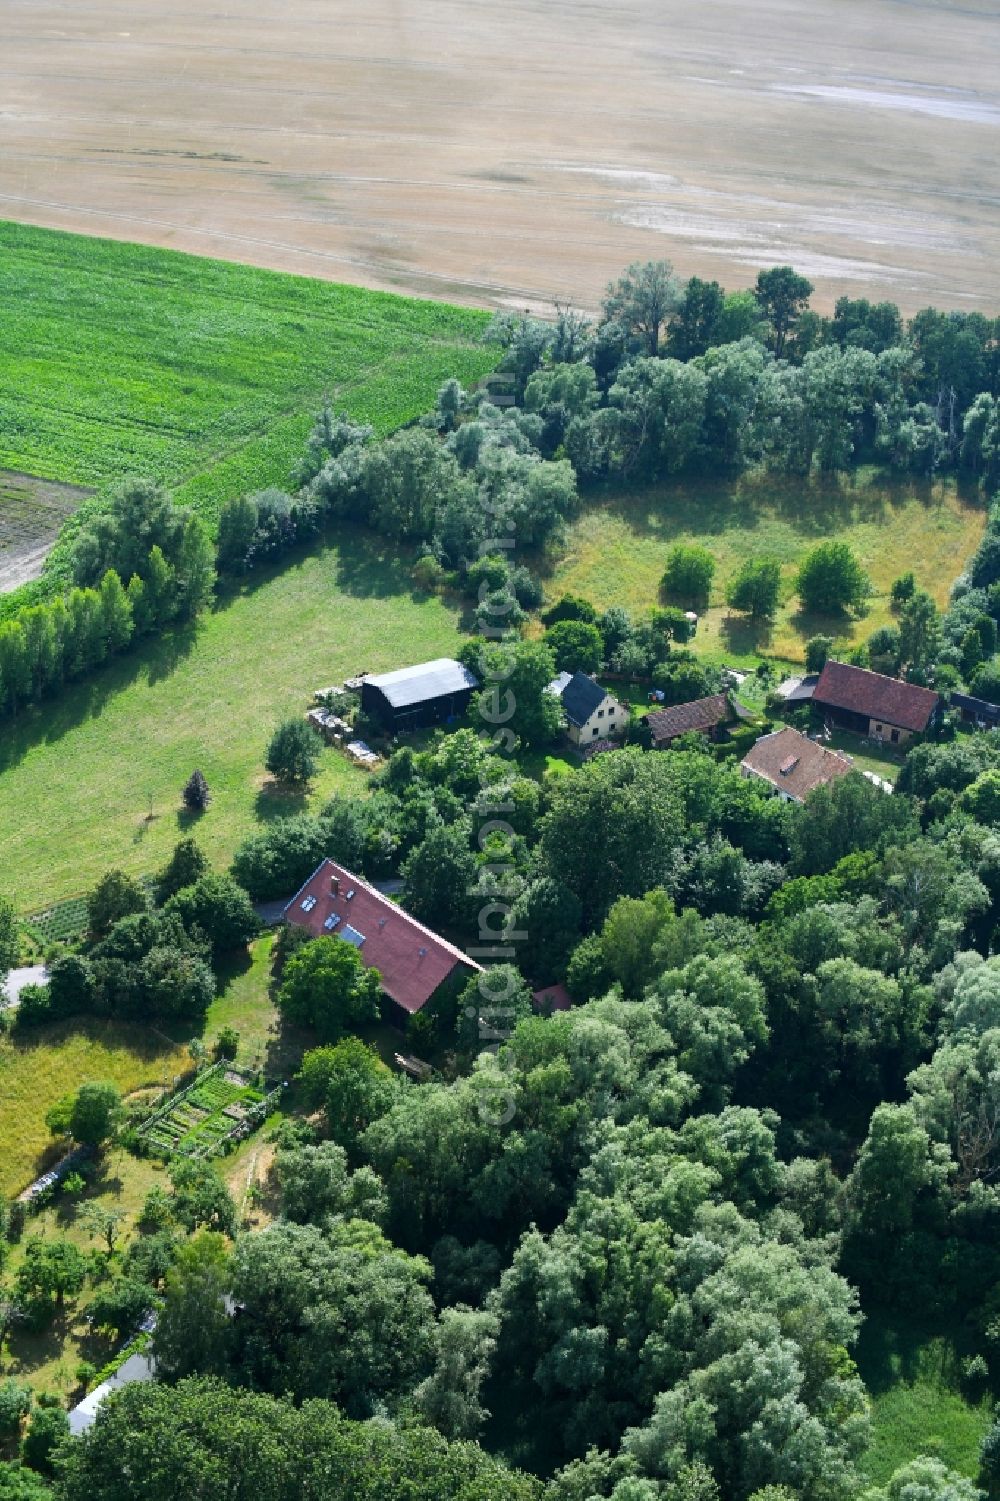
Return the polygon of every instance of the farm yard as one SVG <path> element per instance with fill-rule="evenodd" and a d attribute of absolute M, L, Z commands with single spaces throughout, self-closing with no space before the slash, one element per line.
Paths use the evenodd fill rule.
<path fill-rule="evenodd" d="M 713 554 L 716 564 L 710 607 L 700 620 L 695 648 L 699 654 L 738 665 L 755 662 L 761 652 L 796 665 L 804 660 L 804 643 L 813 634 L 831 634 L 845 650 L 890 621 L 889 590 L 892 580 L 910 569 L 942 609 L 947 603 L 950 586 L 980 542 L 987 518 L 982 503 L 962 498 L 953 482 L 886 485 L 884 478 L 864 471 L 831 484 L 749 475 L 735 482 L 705 478 L 612 496 L 586 509 L 570 528 L 567 549 L 545 582 L 550 602 L 567 592 L 589 599 L 601 610 L 616 602 L 639 613 L 655 605 L 669 547 L 679 542 L 698 542 Z M 797 569 L 808 549 L 827 537 L 848 542 L 871 577 L 874 591 L 864 619 L 850 620 L 803 614 L 793 590 Z M 724 599 L 727 582 L 748 556 L 774 556 L 782 563 L 782 600 L 774 622 L 757 624 L 729 611 Z"/>
<path fill-rule="evenodd" d="M 131 473 L 156 478 L 211 520 L 224 498 L 242 491 L 287 483 L 324 392 L 352 415 L 386 432 L 427 409 L 438 386 L 451 374 L 472 382 L 495 364 L 495 355 L 476 344 L 485 322 L 484 314 L 148 248 L 0 223 L 0 466 L 76 486 L 98 486 Z M 57 504 L 52 494 L 39 494 L 33 508 L 13 495 L 11 480 L 0 489 L 0 568 L 6 529 L 42 527 L 41 508 Z"/>

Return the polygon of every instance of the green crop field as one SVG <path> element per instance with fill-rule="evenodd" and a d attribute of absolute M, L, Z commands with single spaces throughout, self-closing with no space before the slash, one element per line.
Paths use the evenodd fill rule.
<path fill-rule="evenodd" d="M 273 484 L 286 484 L 324 391 L 340 408 L 386 432 L 430 408 L 437 387 L 451 375 L 473 382 L 495 364 L 495 353 L 477 344 L 488 315 L 479 311 L 389 295 L 162 250 L 0 222 L 0 467 L 91 487 L 134 472 L 157 478 L 210 518 L 228 495 Z"/>
<path fill-rule="evenodd" d="M 262 766 L 267 742 L 278 719 L 307 709 L 313 692 L 360 670 L 376 671 L 455 652 L 461 642 L 457 606 L 415 590 L 398 549 L 384 540 L 342 529 L 335 544 L 261 574 L 190 628 L 172 631 L 6 725 L 0 744 L 0 817 L 5 859 L 0 886 L 24 914 L 39 912 L 85 890 L 111 865 L 143 876 L 161 867 L 181 833 L 193 832 L 216 867 L 227 863 L 241 837 L 259 822 L 301 808 L 307 800 L 274 792 Z M 368 777 L 335 748 L 325 748 L 310 800 L 314 804 L 339 791 L 361 792 Z M 206 774 L 213 800 L 206 814 L 194 822 L 181 806 L 180 791 L 195 766 Z"/>
<path fill-rule="evenodd" d="M 657 604 L 659 583 L 670 547 L 676 542 L 698 542 L 712 553 L 717 563 L 710 607 L 701 620 L 695 645 L 699 652 L 740 665 L 763 652 L 793 662 L 802 662 L 804 642 L 813 634 L 830 634 L 844 644 L 856 643 L 890 620 L 889 589 L 893 579 L 909 569 L 943 608 L 951 586 L 980 541 L 986 520 L 983 506 L 960 498 L 953 483 L 887 485 L 867 471 L 826 484 L 752 474 L 737 481 L 693 480 L 612 496 L 586 508 L 570 529 L 566 551 L 545 583 L 549 601 L 566 592 L 582 595 L 602 609 L 616 602 L 638 612 Z M 804 614 L 794 593 L 795 574 L 804 555 L 815 544 L 831 537 L 849 542 L 870 575 L 874 590 L 865 619 L 857 620 Z M 774 555 L 782 564 L 782 602 L 773 624 L 761 627 L 729 613 L 724 600 L 727 582 L 748 556 Z"/>

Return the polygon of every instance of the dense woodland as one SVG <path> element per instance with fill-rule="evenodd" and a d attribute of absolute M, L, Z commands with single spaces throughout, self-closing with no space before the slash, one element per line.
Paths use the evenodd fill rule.
<path fill-rule="evenodd" d="M 953 464 L 991 488 L 1000 458 L 996 324 L 975 315 L 920 314 L 905 327 L 892 306 L 842 301 L 829 321 L 808 311 L 809 284 L 782 267 L 735 296 L 657 266 L 632 268 L 609 292 L 602 322 L 498 320 L 494 330 L 516 405 L 505 409 L 450 382 L 428 421 L 384 441 L 324 410 L 292 494 L 243 497 L 223 510 L 214 567 L 238 573 L 344 516 L 421 547 L 423 580 L 466 590 L 482 627 L 462 653 L 483 684 L 466 727 L 393 751 L 366 796 L 274 822 L 245 840 L 227 874 L 213 873 L 188 838 L 150 889 L 112 871 L 89 896 L 87 940 L 52 960 L 49 984 L 25 995 L 16 1026 L 85 1014 L 199 1023 L 215 990 L 215 963 L 257 931 L 250 900 L 289 894 L 326 855 L 368 877 L 401 873 L 410 912 L 468 948 L 498 944 L 484 977 L 412 1021 L 408 1044 L 440 1064 L 431 1082 L 414 1083 L 388 1069 L 356 1034 L 377 1008 L 374 982 L 351 946 L 287 929 L 277 942 L 276 1005 L 313 1036 L 274 1145 L 275 1222 L 249 1232 L 212 1167 L 178 1162 L 144 1207 L 141 1235 L 89 1261 L 66 1242 L 40 1242 L 7 1279 L 0 1313 L 50 1326 L 66 1296 L 93 1279 L 97 1318 L 125 1335 L 154 1307 L 158 1382 L 111 1397 L 86 1438 L 68 1440 L 63 1413 L 0 1381 L 0 1495 L 5 1501 L 340 1497 L 544 1501 L 979 1501 L 980 1489 L 929 1453 L 867 1491 L 859 1468 L 869 1440 L 869 1400 L 853 1359 L 864 1316 L 929 1317 L 961 1334 L 969 1391 L 1000 1396 L 1000 735 L 954 731 L 911 748 L 891 796 L 855 772 L 791 805 L 741 776 L 736 759 L 696 738 L 660 754 L 632 745 L 555 776 L 533 775 L 527 757 L 559 733 L 558 701 L 543 691 L 558 667 L 614 665 L 664 684 L 674 702 L 716 685 L 689 648 L 679 597 L 699 585 L 698 558 L 671 558 L 665 605 L 641 621 L 564 599 L 530 640 L 517 627 L 541 597 L 529 560 L 556 537 L 584 482 L 764 463 L 798 473 L 872 460 L 922 472 Z M 0 625 L 0 681 L 7 710 L 63 681 L 75 610 L 104 650 L 205 602 L 214 566 L 201 526 L 131 486 L 72 539 L 79 587 L 55 616 Z M 962 680 L 988 693 L 996 644 L 1000 534 L 993 522 L 942 618 L 911 581 L 900 581 L 898 628 L 862 648 L 868 663 L 946 689 Z M 68 1100 L 53 1128 L 98 1146 L 121 1125 L 114 1099 Z M 826 556 L 799 588 L 843 582 L 847 607 L 865 592 L 846 559 Z M 1000 1495 L 1000 1424 L 984 1440 L 980 1486 Z M 557 981 L 569 987 L 573 1009 L 538 1015 L 530 991 Z M 17 953 L 10 912 L 0 912 L 0 969 Z M 739 608 L 767 610 L 767 578 L 752 578 Z M 510 688 L 516 707 L 498 730 L 492 681 Z"/>

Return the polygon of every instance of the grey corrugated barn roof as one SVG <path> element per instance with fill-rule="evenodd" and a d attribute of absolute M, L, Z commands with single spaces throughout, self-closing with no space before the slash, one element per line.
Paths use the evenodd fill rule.
<path fill-rule="evenodd" d="M 443 658 L 367 678 L 366 682 L 381 691 L 392 707 L 401 708 L 429 701 L 448 694 L 478 687 L 478 681 L 468 669 L 456 660 Z"/>

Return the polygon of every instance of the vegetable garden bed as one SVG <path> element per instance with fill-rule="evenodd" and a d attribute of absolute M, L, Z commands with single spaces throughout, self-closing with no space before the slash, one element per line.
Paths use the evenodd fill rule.
<path fill-rule="evenodd" d="M 146 1151 L 166 1157 L 177 1155 L 196 1157 L 211 1156 L 227 1150 L 226 1142 L 241 1140 L 262 1124 L 277 1089 L 268 1092 L 223 1061 L 205 1071 L 188 1087 L 165 1102 L 138 1130 L 136 1137 Z"/>

